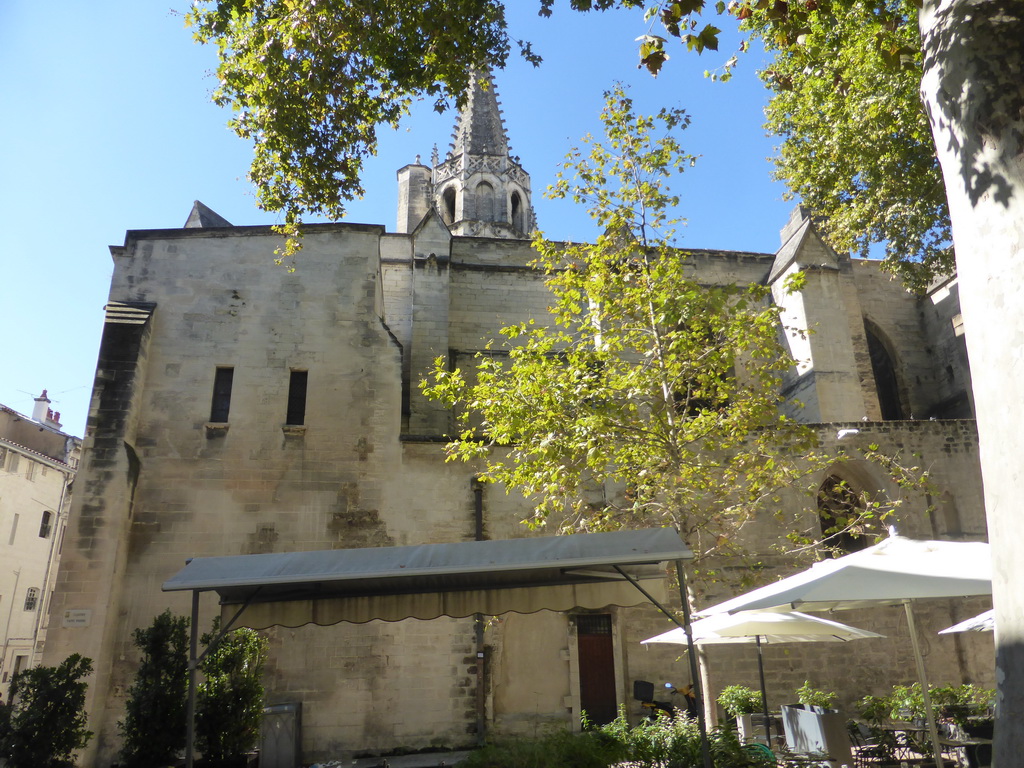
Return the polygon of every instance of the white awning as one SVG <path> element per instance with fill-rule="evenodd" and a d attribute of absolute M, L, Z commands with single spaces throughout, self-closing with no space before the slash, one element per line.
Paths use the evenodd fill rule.
<path fill-rule="evenodd" d="M 260 629 L 275 625 L 294 627 L 310 623 L 325 625 L 346 621 L 359 623 L 376 619 L 395 621 L 407 618 L 432 619 L 441 616 L 464 617 L 478 613 L 492 615 L 644 603 L 648 599 L 615 568 L 620 568 L 657 600 L 664 602 L 666 563 L 693 557 L 674 529 L 660 529 L 396 547 L 350 549 L 196 558 L 163 585 L 163 591 L 217 591 L 226 622 L 245 602 L 250 604 L 232 624 Z"/>

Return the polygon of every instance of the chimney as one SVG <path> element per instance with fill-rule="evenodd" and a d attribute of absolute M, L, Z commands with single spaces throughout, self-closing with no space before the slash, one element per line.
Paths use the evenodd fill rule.
<path fill-rule="evenodd" d="M 35 398 L 35 403 L 32 415 L 32 419 L 39 423 L 46 423 L 49 411 L 48 407 L 51 402 L 47 395 L 47 390 L 44 389 L 39 397 Z"/>

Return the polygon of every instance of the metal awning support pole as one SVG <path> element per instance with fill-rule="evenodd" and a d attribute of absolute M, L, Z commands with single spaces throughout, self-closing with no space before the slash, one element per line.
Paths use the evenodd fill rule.
<path fill-rule="evenodd" d="M 766 746 L 771 750 L 771 727 L 764 672 L 761 636 L 757 635 L 755 638 L 758 652 L 759 674 L 763 708 L 763 713 L 765 720 Z"/>
<path fill-rule="evenodd" d="M 918 676 L 922 691 L 922 695 L 928 729 L 937 768 L 945 768 L 942 756 L 942 748 L 939 740 L 933 705 L 930 694 L 927 676 L 917 634 L 911 600 L 903 600 L 908 625 L 908 629 L 915 658 Z"/>
<path fill-rule="evenodd" d="M 232 628 L 232 626 L 260 590 L 258 588 L 252 595 L 248 596 L 240 608 L 207 646 L 202 655 L 198 653 L 199 590 L 193 590 L 189 657 L 188 666 L 188 675 L 186 751 L 186 759 L 185 768 L 193 768 L 194 758 L 195 724 L 196 680 L 198 666 Z"/>
<path fill-rule="evenodd" d="M 713 768 L 707 732 L 702 690 L 692 634 L 689 608 L 685 588 L 685 579 L 681 563 L 678 559 L 675 564 L 680 590 L 683 614 L 682 622 L 670 611 L 660 603 L 633 578 L 618 565 L 613 567 L 639 591 L 661 612 L 686 633 L 692 687 L 695 695 L 702 754 L 704 768 Z"/>
<path fill-rule="evenodd" d="M 190 631 L 190 645 L 188 667 L 188 688 L 186 720 L 186 768 L 194 768 L 195 713 L 196 683 L 198 639 L 199 601 L 199 591 L 193 590 L 192 595 L 192 607 Z"/>

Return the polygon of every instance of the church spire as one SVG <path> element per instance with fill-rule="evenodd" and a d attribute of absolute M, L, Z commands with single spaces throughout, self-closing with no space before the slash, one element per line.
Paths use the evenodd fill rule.
<path fill-rule="evenodd" d="M 519 239 L 528 237 L 535 227 L 531 200 L 530 177 L 511 153 L 491 73 L 473 74 L 466 102 L 457 118 L 451 148 L 444 161 L 433 165 L 433 190 L 434 204 L 452 233 L 458 235 Z"/>
<path fill-rule="evenodd" d="M 509 146 L 492 76 L 489 72 L 481 76 L 473 76 L 466 103 L 458 116 L 453 137 L 452 155 L 462 153 L 473 156 L 499 156 L 504 157 L 509 155 Z"/>

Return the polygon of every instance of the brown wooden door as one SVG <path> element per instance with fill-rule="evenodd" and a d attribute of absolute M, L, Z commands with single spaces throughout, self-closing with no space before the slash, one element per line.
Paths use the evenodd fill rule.
<path fill-rule="evenodd" d="M 611 722 L 617 714 L 616 684 L 612 635 L 611 616 L 607 614 L 581 615 L 576 616 L 581 708 L 595 725 Z"/>

